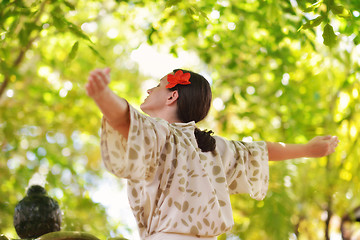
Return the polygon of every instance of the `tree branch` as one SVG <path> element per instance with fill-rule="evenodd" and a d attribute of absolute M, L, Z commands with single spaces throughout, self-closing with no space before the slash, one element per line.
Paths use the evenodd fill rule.
<path fill-rule="evenodd" d="M 27 45 L 23 48 L 21 49 L 19 54 L 13 63 L 11 67 L 14 68 L 18 67 L 22 61 L 25 55 L 25 54 L 30 48 L 32 44 L 39 36 L 39 35 L 29 41 Z M 6 88 L 10 81 L 10 76 L 9 74 L 5 74 L 4 80 L 1 84 L 0 89 L 0 100 Z M 35 23 L 38 21 L 44 10 L 47 0 L 46 0 L 44 1 L 43 1 L 40 7 L 39 12 L 34 21 Z"/>

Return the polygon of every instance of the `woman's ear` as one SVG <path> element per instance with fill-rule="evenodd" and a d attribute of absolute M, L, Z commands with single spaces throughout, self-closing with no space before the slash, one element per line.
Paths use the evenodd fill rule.
<path fill-rule="evenodd" d="M 178 92 L 176 89 L 175 91 L 171 91 L 171 92 L 167 100 L 167 105 L 172 105 L 170 104 L 176 103 L 176 102 L 178 98 L 179 97 Z"/>

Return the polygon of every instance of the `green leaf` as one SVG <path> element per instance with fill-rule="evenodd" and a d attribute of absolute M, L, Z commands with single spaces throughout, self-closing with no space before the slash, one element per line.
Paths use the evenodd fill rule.
<path fill-rule="evenodd" d="M 193 8 L 191 7 L 190 7 L 186 9 L 188 15 L 193 16 L 191 15 L 195 15 L 195 12 Z"/>
<path fill-rule="evenodd" d="M 20 17 L 17 15 L 13 15 L 8 18 L 11 19 L 12 22 L 11 23 L 8 31 L 10 34 L 14 33 L 15 30 L 20 22 Z"/>
<path fill-rule="evenodd" d="M 358 35 L 357 34 L 353 41 L 355 44 L 356 45 L 360 44 L 360 36 Z"/>
<path fill-rule="evenodd" d="M 347 18 L 351 17 L 351 14 L 349 10 L 348 12 L 348 10 L 343 7 L 345 6 L 338 5 L 335 5 L 331 6 L 331 11 L 336 15 L 339 17 Z"/>
<path fill-rule="evenodd" d="M 303 25 L 302 26 L 299 30 L 303 29 L 307 29 L 315 27 L 322 23 L 322 22 L 324 18 L 323 16 L 318 16 L 318 17 L 314 19 L 309 21 Z"/>
<path fill-rule="evenodd" d="M 16 7 L 21 8 L 26 8 L 26 6 L 23 1 L 14 1 L 14 2 L 16 6 Z"/>
<path fill-rule="evenodd" d="M 175 45 L 171 47 L 170 52 L 172 54 L 176 57 L 178 57 L 178 53 L 176 47 L 176 45 Z"/>
<path fill-rule="evenodd" d="M 324 2 L 322 1 L 323 0 L 319 1 L 313 4 L 309 7 L 306 8 L 302 11 L 307 12 L 312 12 L 317 8 Z"/>
<path fill-rule="evenodd" d="M 67 21 L 64 16 L 65 15 L 63 11 L 60 7 L 56 5 L 50 13 L 52 17 L 52 21 L 54 25 L 58 30 L 63 31 L 66 29 L 67 25 Z"/>
<path fill-rule="evenodd" d="M 150 32 L 147 37 L 147 40 L 150 45 L 153 45 L 152 35 L 158 31 L 152 26 L 151 27 Z"/>
<path fill-rule="evenodd" d="M 69 62 L 73 60 L 75 58 L 78 51 L 79 46 L 79 42 L 78 41 L 73 44 L 75 45 L 73 45 L 71 50 L 68 56 L 68 60 Z"/>
<path fill-rule="evenodd" d="M 331 10 L 334 14 L 339 15 L 337 14 L 342 14 L 344 12 L 345 8 L 343 6 L 339 5 L 333 5 L 332 7 L 331 5 Z"/>
<path fill-rule="evenodd" d="M 24 16 L 28 16 L 32 13 L 31 12 L 30 8 L 24 7 L 20 7 L 22 8 L 18 8 L 18 10 L 19 14 Z"/>
<path fill-rule="evenodd" d="M 75 10 L 76 9 L 74 4 L 71 3 L 67 1 L 64 1 L 64 4 L 69 8 L 71 9 L 69 10 Z"/>
<path fill-rule="evenodd" d="M 166 8 L 171 7 L 176 5 L 180 2 L 182 1 L 180 0 L 170 0 L 166 1 Z"/>
<path fill-rule="evenodd" d="M 5 6 L 9 3 L 9 0 L 2 0 L 2 3 L 1 1 L 0 5 Z"/>
<path fill-rule="evenodd" d="M 53 15 L 53 23 L 54 25 L 57 29 L 62 31 L 63 30 L 66 28 L 66 22 L 64 18 L 65 17 L 58 17 Z"/>
<path fill-rule="evenodd" d="M 207 20 L 209 20 L 206 13 L 196 6 L 194 5 L 193 5 L 189 7 L 189 11 L 191 14 L 191 15 L 195 16 L 193 15 L 205 18 Z"/>
<path fill-rule="evenodd" d="M 19 35 L 19 39 L 21 44 L 21 46 L 26 46 L 29 41 L 29 37 L 28 32 L 26 28 L 24 28 L 20 31 Z"/>
<path fill-rule="evenodd" d="M 326 24 L 325 28 L 324 26 L 324 31 L 322 37 L 323 35 L 324 43 L 325 45 L 331 47 L 335 45 L 337 40 L 337 37 L 334 32 L 333 28 L 330 24 Z"/>
<path fill-rule="evenodd" d="M 104 63 L 106 63 L 106 61 L 104 57 L 93 47 L 90 45 L 88 45 L 88 46 L 94 54 L 95 55 Z"/>
<path fill-rule="evenodd" d="M 92 43 L 91 39 L 77 26 L 74 24 L 70 22 L 66 22 L 68 23 L 68 29 L 75 35 Z"/>
<path fill-rule="evenodd" d="M 19 36 L 20 42 L 22 46 L 26 46 L 28 43 L 31 37 L 31 33 L 35 30 L 37 31 L 41 31 L 42 29 L 42 27 L 41 26 L 37 26 L 35 22 L 27 22 L 25 23 L 24 23 L 22 28 L 20 31 Z"/>
<path fill-rule="evenodd" d="M 42 29 L 42 27 L 37 25 L 35 22 L 28 22 L 30 23 L 26 23 L 24 24 L 26 29 L 27 29 L 28 34 L 30 35 L 32 31 L 41 31 Z"/>

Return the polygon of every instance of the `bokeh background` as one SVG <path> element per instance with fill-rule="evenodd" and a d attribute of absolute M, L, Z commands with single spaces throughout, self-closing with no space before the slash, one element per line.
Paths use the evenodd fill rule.
<path fill-rule="evenodd" d="M 58 200 L 63 211 L 63 230 L 88 232 L 102 239 L 123 235 L 131 239 L 137 239 L 136 226 L 127 204 L 124 181 L 116 178 L 105 171 L 99 150 L 101 114 L 84 89 L 88 74 L 93 69 L 108 66 L 112 69 L 110 87 L 137 108 L 146 95 L 146 89 L 156 85 L 160 78 L 176 68 L 190 69 L 204 75 L 211 83 L 213 91 L 213 105 L 210 115 L 200 124 L 201 128 L 212 129 L 216 134 L 235 140 L 259 140 L 304 143 L 316 135 L 337 135 L 341 141 L 335 154 L 319 159 L 300 159 L 270 164 L 271 177 L 268 195 L 263 201 L 256 201 L 245 195 L 232 196 L 235 224 L 232 232 L 222 235 L 218 239 L 267 239 L 271 240 L 296 239 L 349 239 L 360 231 L 360 224 L 344 220 L 347 215 L 355 219 L 354 209 L 360 206 L 360 145 L 359 141 L 360 123 L 360 2 L 356 0 L 323 0 L 317 1 L 289 0 L 158 0 L 2 0 L 0 6 L 0 232 L 10 237 L 17 238 L 12 224 L 15 205 L 23 196 L 31 178 L 37 173 L 44 177 L 49 195 Z"/>

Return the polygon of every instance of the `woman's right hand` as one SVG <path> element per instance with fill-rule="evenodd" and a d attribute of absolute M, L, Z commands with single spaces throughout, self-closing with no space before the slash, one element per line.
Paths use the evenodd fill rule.
<path fill-rule="evenodd" d="M 88 81 L 85 87 L 87 95 L 94 99 L 95 99 L 106 92 L 108 89 L 109 91 L 108 85 L 110 82 L 110 68 L 107 68 L 103 69 L 96 69 L 90 72 L 90 73 L 88 77 Z"/>

